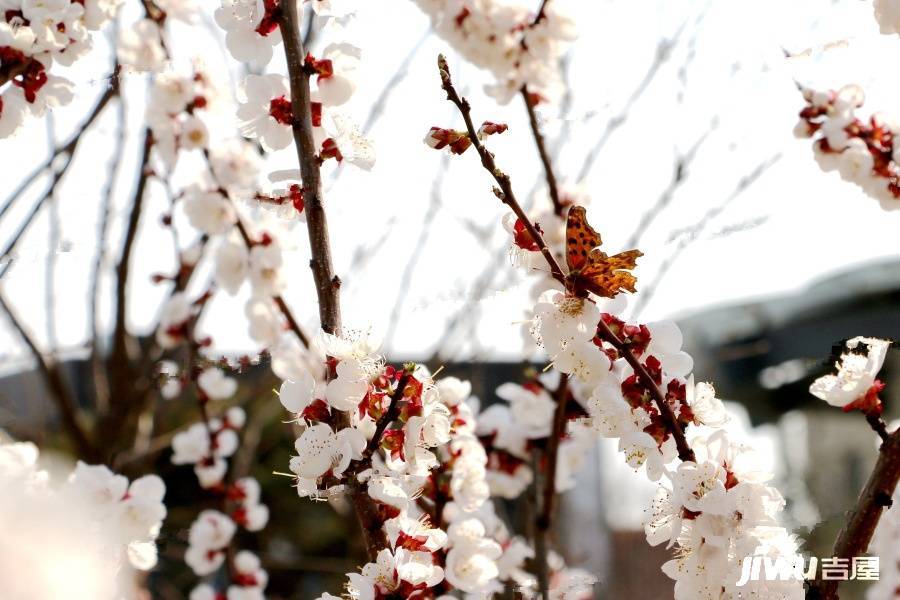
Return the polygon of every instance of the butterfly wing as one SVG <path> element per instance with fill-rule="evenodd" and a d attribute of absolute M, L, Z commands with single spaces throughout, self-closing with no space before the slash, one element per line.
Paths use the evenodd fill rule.
<path fill-rule="evenodd" d="M 602 244 L 601 237 L 587 222 L 585 208 L 580 206 L 572 206 L 568 211 L 566 230 L 566 237 L 567 265 L 570 273 L 582 269 L 588 262 L 590 253 Z"/>
<path fill-rule="evenodd" d="M 597 249 L 588 254 L 587 264 L 582 268 L 578 278 L 578 283 L 585 289 L 601 297 L 613 298 L 622 290 L 634 293 L 635 289 L 636 277 L 630 271 L 636 267 L 636 260 L 643 254 L 638 250 L 630 250 L 610 256 Z"/>

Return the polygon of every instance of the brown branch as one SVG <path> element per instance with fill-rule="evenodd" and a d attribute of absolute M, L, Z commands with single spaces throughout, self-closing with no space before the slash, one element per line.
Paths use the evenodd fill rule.
<path fill-rule="evenodd" d="M 872 415 L 866 415 L 866 420 L 875 433 L 877 433 L 883 442 L 887 442 L 889 435 L 887 431 L 885 422 L 881 417 Z"/>
<path fill-rule="evenodd" d="M 567 374 L 561 373 L 558 386 L 554 393 L 554 398 L 556 406 L 552 428 L 546 451 L 547 469 L 547 481 L 544 486 L 541 512 L 536 522 L 537 528 L 544 531 L 549 530 L 552 522 L 556 492 L 555 482 L 557 469 L 558 450 L 565 432 L 567 422 L 566 409 L 571 393 L 568 385 L 569 379 Z"/>
<path fill-rule="evenodd" d="M 461 98 L 453 86 L 446 60 L 442 54 L 438 56 L 438 67 L 442 83 L 442 87 L 447 94 L 447 98 L 457 107 L 465 122 L 468 135 L 474 148 L 480 156 L 482 165 L 492 176 L 500 188 L 494 188 L 495 195 L 514 212 L 525 227 L 532 239 L 537 245 L 550 267 L 552 276 L 560 282 L 564 282 L 565 277 L 561 268 L 535 226 L 524 212 L 514 194 L 509 176 L 497 167 L 493 156 L 482 144 L 478 137 L 476 129 L 472 120 L 470 106 L 466 98 Z"/>
<path fill-rule="evenodd" d="M 361 472 L 370 466 L 372 454 L 377 450 L 387 426 L 398 419 L 400 415 L 400 401 L 403 397 L 404 392 L 410 376 L 410 372 L 407 368 L 403 373 L 394 392 L 391 396 L 388 410 L 378 419 L 373 437 L 369 441 L 356 468 L 356 472 Z"/>
<path fill-rule="evenodd" d="M 101 446 L 114 453 L 114 441 L 123 436 L 123 428 L 130 426 L 129 421 L 136 421 L 143 405 L 143 391 L 137 383 L 139 374 L 132 364 L 126 323 L 127 319 L 127 291 L 129 280 L 131 260 L 145 199 L 147 184 L 151 175 L 149 164 L 153 142 L 152 134 L 149 129 L 145 129 L 139 165 L 138 178 L 126 227 L 123 248 L 115 268 L 115 317 L 110 352 L 106 362 L 108 377 L 110 406 L 98 432 Z"/>
<path fill-rule="evenodd" d="M 542 236 L 524 214 L 513 193 L 509 177 L 496 166 L 493 155 L 480 143 L 471 117 L 469 104 L 465 99 L 460 97 L 453 86 L 445 58 L 441 55 L 437 60 L 443 88 L 447 93 L 448 99 L 456 105 L 463 117 L 473 146 L 478 153 L 485 169 L 489 171 L 500 186 L 500 190 L 495 189 L 495 193 L 520 219 L 549 264 L 552 276 L 563 284 L 566 280 L 559 264 L 547 246 Z M 665 399 L 665 395 L 641 362 L 631 351 L 627 344 L 621 341 L 602 320 L 598 324 L 598 330 L 604 340 L 613 345 L 632 367 L 650 393 L 668 431 L 675 438 L 679 456 L 684 461 L 694 461 L 695 457 L 671 408 Z"/>
<path fill-rule="evenodd" d="M 560 198 L 558 183 L 553 169 L 551 160 L 546 145 L 544 137 L 541 131 L 536 112 L 528 90 L 527 86 L 523 86 L 520 91 L 522 97 L 528 114 L 530 127 L 533 135 L 540 159 L 543 166 L 550 197 L 553 205 L 554 213 L 559 217 L 563 217 L 564 213 L 565 207 Z M 544 7 L 542 4 L 541 9 L 541 14 L 543 14 Z"/>
<path fill-rule="evenodd" d="M 0 290 L 0 307 L 6 314 L 10 322 L 27 346 L 30 352 L 36 360 L 38 369 L 46 381 L 48 389 L 59 411 L 63 425 L 74 446 L 80 457 L 88 461 L 97 461 L 98 453 L 78 419 L 76 400 L 72 395 L 65 383 L 57 362 L 43 356 L 36 344 L 20 322 Z"/>
<path fill-rule="evenodd" d="M 298 14 L 295 2 L 285 2 L 279 23 L 282 36 L 289 75 L 292 112 L 292 130 L 301 173 L 311 255 L 310 266 L 312 271 L 318 297 L 321 326 L 325 332 L 335 335 L 341 334 L 341 316 L 339 296 L 340 282 L 333 270 L 327 220 L 322 203 L 322 188 L 319 159 L 313 137 L 310 96 L 310 72 L 305 68 L 304 61 L 305 52 L 299 31 Z"/>
<path fill-rule="evenodd" d="M 627 343 L 620 340 L 602 319 L 598 322 L 598 332 L 603 340 L 614 346 L 619 353 L 631 366 L 649 392 L 668 432 L 675 438 L 679 458 L 683 461 L 695 461 L 695 455 L 687 441 L 683 430 L 677 421 L 675 414 L 666 399 L 665 394 L 656 383 L 652 376 L 641 362 L 631 351 Z"/>
<path fill-rule="evenodd" d="M 127 285 L 130 272 L 130 260 L 133 251 L 141 216 L 146 188 L 150 175 L 149 164 L 153 141 L 151 132 L 147 129 L 144 133 L 143 149 L 139 162 L 139 175 L 126 228 L 123 248 L 115 270 L 116 278 L 116 312 L 112 348 L 112 359 L 117 362 L 127 359 L 126 337 L 127 293 Z"/>
<path fill-rule="evenodd" d="M 90 346 L 90 362 L 94 381 L 95 405 L 99 413 L 107 412 L 109 406 L 109 387 L 108 374 L 104 368 L 99 347 L 100 330 L 97 318 L 100 296 L 100 279 L 107 254 L 107 243 L 111 221 L 111 215 L 115 191 L 115 185 L 121 169 L 126 137 L 126 118 L 124 97 L 119 96 L 117 107 L 117 130 L 113 152 L 108 169 L 109 175 L 100 208 L 97 252 L 90 278 L 90 296 L 88 318 L 91 335 Z"/>
<path fill-rule="evenodd" d="M 567 422 L 566 415 L 566 407 L 571 394 L 568 387 L 569 379 L 567 374 L 561 374 L 558 386 L 554 393 L 556 407 L 551 431 L 544 454 L 546 466 L 542 489 L 536 489 L 536 513 L 534 525 L 535 551 L 534 565 L 541 595 L 545 599 L 549 598 L 548 535 L 552 525 L 557 494 L 555 485 L 557 469 L 559 447 L 565 432 Z M 539 480 L 536 470 L 535 481 Z"/>
<path fill-rule="evenodd" d="M 320 159 L 317 155 L 312 129 L 309 79 L 311 74 L 304 66 L 304 47 L 300 36 L 296 1 L 284 3 L 279 21 L 288 69 L 291 95 L 292 117 L 292 130 L 300 167 L 311 256 L 310 264 L 316 288 L 322 330 L 333 335 L 341 335 L 340 281 L 333 270 L 327 220 L 322 203 L 322 185 L 320 171 Z M 369 558 L 374 561 L 379 550 L 388 546 L 382 526 L 383 522 L 376 502 L 368 496 L 365 485 L 352 475 L 348 482 L 348 491 L 363 532 Z M 349 415 L 338 411 L 338 428 L 349 427 Z"/>
<path fill-rule="evenodd" d="M 849 559 L 862 555 L 867 551 L 877 525 L 884 510 L 892 506 L 892 498 L 900 476 L 900 428 L 889 435 L 881 446 L 875 467 L 859 497 L 855 509 L 849 513 L 849 517 L 836 539 L 831 556 L 836 558 Z M 810 583 L 806 595 L 807 600 L 832 600 L 838 598 L 838 580 L 821 580 L 821 572 L 816 581 Z"/>

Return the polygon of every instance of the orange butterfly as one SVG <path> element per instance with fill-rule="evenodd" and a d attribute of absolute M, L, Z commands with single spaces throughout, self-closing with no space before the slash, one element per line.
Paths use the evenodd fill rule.
<path fill-rule="evenodd" d="M 566 231 L 566 254 L 569 273 L 566 278 L 566 288 L 568 292 L 577 296 L 585 297 L 589 291 L 601 297 L 613 298 L 622 290 L 635 293 L 636 277 L 627 271 L 636 268 L 636 259 L 643 254 L 636 249 L 609 256 L 598 248 L 602 243 L 601 236 L 587 223 L 585 207 L 572 206 L 568 213 Z"/>

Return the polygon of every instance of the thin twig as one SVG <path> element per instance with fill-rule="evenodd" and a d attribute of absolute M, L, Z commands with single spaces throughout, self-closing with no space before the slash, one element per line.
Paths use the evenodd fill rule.
<path fill-rule="evenodd" d="M 57 362 L 44 357 L 34 341 L 23 326 L 0 290 L 0 308 L 4 311 L 12 325 L 24 342 L 35 359 L 39 370 L 45 379 L 49 391 L 59 410 L 63 425 L 79 456 L 89 461 L 94 461 L 98 459 L 98 453 L 78 419 L 76 400 L 72 395 L 65 383 Z"/>
<path fill-rule="evenodd" d="M 118 70 L 114 70 L 108 77 L 110 85 L 99 98 L 92 110 L 77 129 L 64 144 L 53 150 L 48 158 L 40 165 L 27 174 L 13 192 L 8 196 L 6 201 L 0 209 L 0 220 L 15 202 L 43 172 L 52 167 L 57 158 L 61 155 L 66 154 L 71 156 L 74 152 L 86 131 L 102 113 L 108 102 L 119 94 L 118 83 Z"/>
<path fill-rule="evenodd" d="M 553 205 L 554 213 L 559 217 L 563 217 L 565 207 L 560 199 L 558 183 L 554 172 L 543 134 L 542 134 L 535 109 L 529 92 L 527 86 L 523 86 L 520 91 L 529 119 L 530 126 L 544 171 L 550 197 Z M 545 8 L 542 4 L 541 11 Z"/>
<path fill-rule="evenodd" d="M 483 166 L 492 176 L 500 188 L 494 188 L 495 195 L 514 212 L 538 247 L 550 267 L 552 276 L 561 282 L 565 280 L 563 272 L 555 258 L 535 226 L 524 212 L 514 194 L 509 176 L 497 167 L 492 154 L 483 146 L 478 137 L 477 131 L 472 120 L 470 106 L 467 100 L 459 96 L 452 83 L 447 62 L 443 55 L 438 56 L 438 66 L 443 88 L 447 94 L 447 98 L 457 107 L 465 122 L 468 134 L 473 146 L 479 155 Z"/>
<path fill-rule="evenodd" d="M 883 442 L 887 442 L 889 435 L 884 420 L 880 417 L 872 415 L 866 415 L 866 419 L 870 426 L 879 436 Z"/>
<path fill-rule="evenodd" d="M 402 398 L 410 376 L 409 370 L 403 372 L 395 390 L 391 396 L 388 410 L 378 419 L 373 437 L 369 441 L 357 466 L 357 472 L 363 471 L 371 465 L 371 459 L 373 454 L 377 449 L 380 443 L 384 433 L 388 426 L 399 418 L 401 409 L 400 402 Z"/>

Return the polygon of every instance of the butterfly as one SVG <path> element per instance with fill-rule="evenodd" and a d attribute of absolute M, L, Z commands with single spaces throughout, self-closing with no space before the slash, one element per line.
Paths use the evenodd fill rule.
<path fill-rule="evenodd" d="M 601 297 L 613 298 L 622 291 L 635 292 L 636 277 L 627 271 L 636 268 L 636 260 L 643 254 L 636 249 L 609 256 L 598 248 L 602 243 L 600 235 L 587 223 L 585 207 L 573 206 L 568 211 L 566 230 L 566 258 L 569 272 L 565 282 L 567 291 L 576 296 L 585 297 L 589 291 Z"/>

